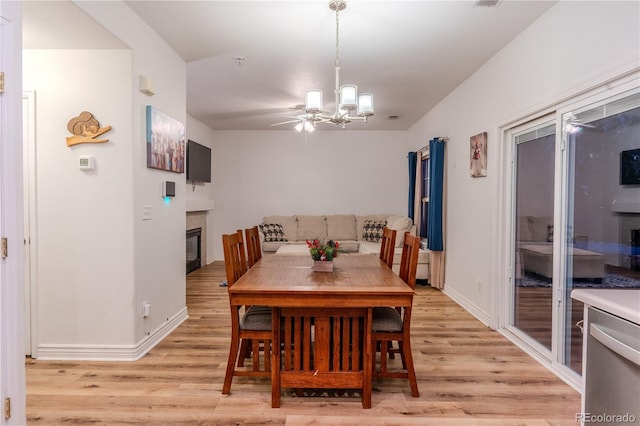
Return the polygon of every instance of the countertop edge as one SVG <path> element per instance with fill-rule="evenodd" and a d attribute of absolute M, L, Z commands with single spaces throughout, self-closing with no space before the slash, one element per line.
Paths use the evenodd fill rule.
<path fill-rule="evenodd" d="M 582 302 L 586 305 L 592 306 L 637 324 L 640 324 L 640 289 L 574 289 L 571 293 L 572 298 Z"/>

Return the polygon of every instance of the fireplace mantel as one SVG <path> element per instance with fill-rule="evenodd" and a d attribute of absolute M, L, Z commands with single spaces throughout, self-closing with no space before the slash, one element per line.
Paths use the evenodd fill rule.
<path fill-rule="evenodd" d="M 192 200 L 186 199 L 186 212 L 192 212 L 207 211 L 214 210 L 214 200 Z"/>

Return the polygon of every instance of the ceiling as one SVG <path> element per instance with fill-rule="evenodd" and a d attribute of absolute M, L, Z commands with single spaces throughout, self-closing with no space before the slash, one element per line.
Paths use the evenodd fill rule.
<path fill-rule="evenodd" d="M 288 129 L 294 125 L 271 126 L 298 112 L 307 90 L 322 88 L 326 111 L 334 111 L 335 12 L 329 9 L 327 0 L 265 1 L 125 1 L 128 5 L 187 62 L 187 113 L 215 130 L 249 130 Z M 349 0 L 346 9 L 340 13 L 340 82 L 357 84 L 360 91 L 374 93 L 375 114 L 367 124 L 355 122 L 348 125 L 349 129 L 384 130 L 406 130 L 555 3 L 551 1 L 502 0 L 495 7 L 477 6 L 472 0 L 440 1 Z M 65 1 L 24 2 L 23 25 L 23 44 L 25 48 L 122 48 L 122 43 L 89 18 L 72 3 Z M 331 129 L 338 126 L 324 124 L 322 128 Z M 247 58 L 238 63 L 236 56 Z"/>

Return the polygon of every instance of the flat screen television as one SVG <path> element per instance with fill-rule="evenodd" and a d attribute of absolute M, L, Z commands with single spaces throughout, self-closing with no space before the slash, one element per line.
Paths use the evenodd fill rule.
<path fill-rule="evenodd" d="M 188 139 L 186 156 L 187 154 L 186 175 L 187 180 L 194 182 L 211 182 L 211 149 Z"/>
<path fill-rule="evenodd" d="M 634 149 L 632 150 L 622 151 L 620 154 L 620 185 L 635 185 L 640 184 L 640 149 Z"/>

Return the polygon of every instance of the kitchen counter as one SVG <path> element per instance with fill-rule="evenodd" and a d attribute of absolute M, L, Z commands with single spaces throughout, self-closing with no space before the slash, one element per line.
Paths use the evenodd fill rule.
<path fill-rule="evenodd" d="M 640 325 L 640 289 L 576 289 L 571 292 L 572 298 L 582 302 L 586 305 L 594 307 Z"/>

